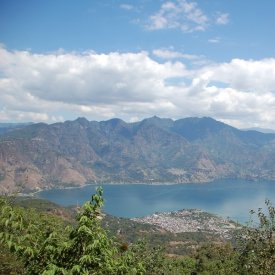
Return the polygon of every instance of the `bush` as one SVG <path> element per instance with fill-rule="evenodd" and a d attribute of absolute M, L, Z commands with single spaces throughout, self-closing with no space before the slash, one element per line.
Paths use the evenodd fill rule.
<path fill-rule="evenodd" d="M 255 211 L 251 211 L 252 219 L 250 223 L 242 229 L 238 237 L 238 241 L 237 250 L 239 254 L 239 258 L 238 262 L 240 271 L 244 274 L 265 274 L 263 275 L 275 274 L 275 210 L 270 201 L 266 200 L 267 214 L 265 214 L 261 208 L 257 211 L 258 222 L 253 222 L 253 215 L 255 215 Z"/>
<path fill-rule="evenodd" d="M 103 192 L 100 187 L 89 202 L 85 203 L 77 219 L 78 224 L 74 227 L 65 227 L 64 223 L 58 218 L 52 215 L 40 213 L 32 209 L 24 209 L 20 207 L 14 206 L 7 200 L 1 198 L 0 205 L 1 212 L 0 225 L 0 239 L 2 243 L 6 247 L 20 259 L 24 265 L 27 274 L 126 274 L 161 274 L 163 265 L 163 254 L 157 249 L 148 248 L 145 244 L 141 243 L 122 249 L 120 244 L 114 239 L 108 236 L 106 232 L 101 225 L 102 214 L 100 209 L 103 205 Z"/>
<path fill-rule="evenodd" d="M 252 274 L 261 274 L 268 275 L 275 274 L 275 211 L 270 202 L 266 201 L 267 215 L 260 208 L 257 214 L 259 223 L 251 223 L 241 229 L 237 239 L 236 249 L 229 244 L 222 244 L 212 243 L 201 247 L 193 257 L 185 257 L 181 259 L 172 259 L 166 258 L 162 249 L 148 246 L 145 242 L 139 242 L 135 244 L 121 243 L 116 239 L 108 235 L 101 225 L 103 200 L 103 190 L 99 188 L 90 201 L 85 203 L 78 215 L 76 226 L 66 226 L 62 219 L 53 215 L 39 212 L 32 209 L 15 206 L 9 199 L 0 199 L 0 248 L 1 252 L 0 261 L 0 273 L 7 274 L 51 274 L 156 274 L 213 274 L 217 275 Z"/>
<path fill-rule="evenodd" d="M 210 243 L 212 244 L 205 245 L 198 249 L 197 253 L 196 253 L 195 257 L 197 261 L 195 272 L 195 274 L 203 274 L 224 275 L 229 275 L 240 274 L 236 271 L 238 270 L 237 263 L 236 258 L 237 260 L 237 255 L 234 250 L 231 244 L 218 244 Z"/>

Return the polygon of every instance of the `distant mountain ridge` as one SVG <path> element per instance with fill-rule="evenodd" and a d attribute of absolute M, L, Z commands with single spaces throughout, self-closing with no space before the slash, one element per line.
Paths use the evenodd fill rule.
<path fill-rule="evenodd" d="M 33 124 L 34 123 L 28 122 L 30 123 L 0 123 L 0 135 L 4 134 L 15 129 L 17 129 L 25 127 L 25 126 Z"/>
<path fill-rule="evenodd" d="M 241 129 L 245 131 L 251 130 L 256 131 L 263 133 L 271 133 L 275 134 L 275 130 L 271 129 L 262 128 L 256 127 L 252 127 L 254 128 Z"/>
<path fill-rule="evenodd" d="M 148 182 L 152 183 L 159 182 L 185 183 L 192 182 L 206 182 L 222 178 L 269 179 L 275 180 L 275 134 L 266 134 L 255 131 L 243 131 L 208 117 L 198 118 L 185 118 L 174 121 L 157 117 L 151 117 L 135 123 L 127 123 L 117 118 L 100 122 L 79 118 L 74 121 L 67 121 L 63 123 L 48 124 L 40 123 L 25 126 L 5 133 L 0 136 L 0 192 L 23 191 L 31 191 L 58 187 L 79 186 L 93 182 Z"/>

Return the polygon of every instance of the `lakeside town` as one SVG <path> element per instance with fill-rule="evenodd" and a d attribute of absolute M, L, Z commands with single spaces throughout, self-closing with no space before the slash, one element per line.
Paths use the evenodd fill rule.
<path fill-rule="evenodd" d="M 232 232 L 239 228 L 241 226 L 233 221 L 227 220 L 209 213 L 196 209 L 185 209 L 177 211 L 169 212 L 156 213 L 152 215 L 139 218 L 134 218 L 131 220 L 135 221 L 148 224 L 152 224 L 173 233 L 194 232 L 211 232 L 216 235 L 217 235 L 222 239 L 230 239 Z"/>

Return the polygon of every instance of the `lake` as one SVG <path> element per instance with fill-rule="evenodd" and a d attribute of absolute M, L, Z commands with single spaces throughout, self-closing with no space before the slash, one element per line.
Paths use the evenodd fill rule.
<path fill-rule="evenodd" d="M 275 181 L 263 181 L 259 182 L 240 180 L 223 180 L 209 183 L 199 184 L 174 184 L 160 185 L 138 184 L 120 184 L 122 185 L 106 184 L 103 185 L 105 205 L 104 211 L 115 216 L 126 217 L 138 217 L 148 215 L 157 212 L 173 211 L 186 208 L 195 209 L 201 209 L 208 212 L 220 215 L 225 218 L 230 217 L 230 218 L 243 223 L 249 219 L 249 212 L 251 209 L 256 210 L 260 207 L 265 208 L 265 199 L 268 199 L 275 204 Z M 57 189 L 39 192 L 36 196 L 46 199 L 64 206 L 75 205 L 80 205 L 87 201 L 95 191 L 96 185 L 88 185 L 82 188 L 62 189 Z"/>

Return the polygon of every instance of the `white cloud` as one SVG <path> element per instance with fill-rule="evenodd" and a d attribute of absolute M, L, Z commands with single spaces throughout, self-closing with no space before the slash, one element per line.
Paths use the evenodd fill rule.
<path fill-rule="evenodd" d="M 168 29 L 180 28 L 184 32 L 188 32 L 201 31 L 205 30 L 208 24 L 209 19 L 198 6 L 196 2 L 193 2 L 185 0 L 179 0 L 175 1 L 170 1 L 163 3 L 159 10 L 155 13 L 150 16 L 149 21 L 147 28 L 151 30 Z"/>
<path fill-rule="evenodd" d="M 120 7 L 121 9 L 128 10 L 133 10 L 134 8 L 134 6 L 129 4 L 121 4 Z"/>
<path fill-rule="evenodd" d="M 227 13 L 218 13 L 216 20 L 216 24 L 221 25 L 225 25 L 229 23 L 229 14 Z"/>
<path fill-rule="evenodd" d="M 177 62 L 160 64 L 150 58 L 146 52 L 121 54 L 116 52 L 107 54 L 86 53 L 82 54 L 71 53 L 49 54 L 35 54 L 25 51 L 11 52 L 1 47 L 0 54 L 0 92 L 0 108 L 11 111 L 30 112 L 40 114 L 46 112 L 55 113 L 61 110 L 67 111 L 71 109 L 75 113 L 98 114 L 99 109 L 101 116 L 105 114 L 113 114 L 115 110 L 131 110 L 135 104 L 142 104 L 147 107 L 150 103 L 154 107 L 167 98 L 170 92 L 166 89 L 165 82 L 166 78 L 181 76 L 187 73 L 184 64 Z"/>
<path fill-rule="evenodd" d="M 35 54 L 28 51 L 10 51 L 2 47 L 0 51 L 0 121 L 43 121 L 52 122 L 65 119 L 73 119 L 78 116 L 85 116 L 91 120 L 98 120 L 119 117 L 126 120 L 135 120 L 154 115 L 176 118 L 188 116 L 210 116 L 243 128 L 258 126 L 265 128 L 274 128 L 275 122 L 275 59 L 249 60 L 235 59 L 228 63 L 200 65 L 201 68 L 187 69 L 184 63 L 177 61 L 160 63 L 156 61 L 145 52 L 133 53 L 119 53 L 99 54 L 94 52 L 76 53 Z M 160 50 L 153 52 L 164 59 L 183 58 L 182 53 L 171 50 Z"/>
<path fill-rule="evenodd" d="M 208 39 L 208 42 L 211 43 L 216 44 L 221 42 L 221 39 L 219 37 L 216 37 Z"/>
<path fill-rule="evenodd" d="M 275 93 L 275 59 L 271 58 L 269 59 L 263 59 L 258 61 L 250 60 L 234 59 L 230 62 L 217 65 L 211 70 L 212 74 L 212 80 L 218 80 L 228 84 L 233 88 L 240 91 L 249 92 L 259 94 L 271 92 Z"/>
<path fill-rule="evenodd" d="M 162 48 L 164 49 L 157 49 L 153 50 L 153 54 L 158 57 L 164 59 L 175 59 L 180 58 L 184 59 L 193 60 L 201 59 L 203 57 L 191 54 L 188 54 L 176 51 L 170 49 L 166 49 Z"/>
<path fill-rule="evenodd" d="M 179 29 L 186 33 L 198 31 L 205 31 L 209 26 L 214 24 L 221 25 L 225 25 L 229 23 L 229 13 L 214 12 L 215 16 L 210 16 L 200 9 L 198 5 L 195 1 L 185 0 L 172 0 L 164 2 L 158 10 L 149 17 L 149 21 L 146 26 L 148 30 L 174 29 Z"/>
<path fill-rule="evenodd" d="M 275 92 L 274 88 L 275 82 L 275 59 L 264 59 L 259 61 L 235 59 L 228 63 L 207 66 L 195 72 L 195 76 L 190 89 L 191 95 L 193 91 L 195 97 L 198 95 L 195 93 L 199 91 L 200 100 L 203 104 L 202 108 L 211 116 L 218 117 L 224 121 L 243 128 L 249 125 L 254 126 L 261 125 L 261 127 L 270 127 L 274 128 L 275 117 Z M 221 88 L 216 82 L 224 84 Z"/>

